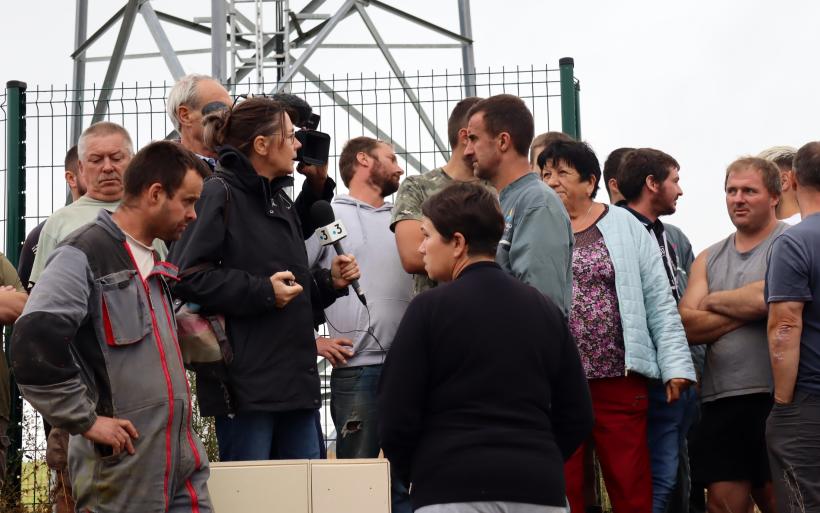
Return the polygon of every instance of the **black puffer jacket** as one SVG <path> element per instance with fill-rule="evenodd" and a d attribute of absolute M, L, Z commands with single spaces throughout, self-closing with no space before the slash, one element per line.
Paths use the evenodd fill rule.
<path fill-rule="evenodd" d="M 229 186 L 229 194 L 220 180 L 210 179 L 205 183 L 202 195 L 196 206 L 197 220 L 190 224 L 179 241 L 173 245 L 168 260 L 178 266 L 184 276 L 185 269 L 211 262 L 215 266 L 186 275 L 174 288 L 174 296 L 201 305 L 203 313 L 225 314 L 228 337 L 233 347 L 234 359 L 228 369 L 228 381 L 236 411 L 284 411 L 320 407 L 320 386 L 316 362 L 317 355 L 313 330 L 315 321 L 321 322 L 321 311 L 337 298 L 328 270 L 308 268 L 304 239 L 313 232 L 314 226 L 308 226 L 310 205 L 317 200 L 331 198 L 334 184 L 329 178 L 322 199 L 305 187 L 294 203 L 283 189 L 293 185 L 293 177 L 279 177 L 271 181 L 258 175 L 246 157 L 232 147 L 222 147 L 216 172 Z M 197 392 L 203 416 L 228 413 L 220 384 L 201 374 L 197 378 Z M 305 290 L 282 309 L 277 308 L 269 277 L 276 272 L 290 270 Z"/>

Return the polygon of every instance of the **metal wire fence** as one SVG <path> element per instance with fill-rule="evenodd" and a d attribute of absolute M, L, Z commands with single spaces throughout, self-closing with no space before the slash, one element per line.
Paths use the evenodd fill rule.
<path fill-rule="evenodd" d="M 479 71 L 467 77 L 461 72 L 420 72 L 402 77 L 418 101 L 412 101 L 399 78 L 392 74 L 315 76 L 306 71 L 304 80 L 291 82 L 289 92 L 305 99 L 321 117 L 320 129 L 332 136 L 329 168 L 342 193 L 344 187 L 338 177 L 337 159 L 345 140 L 361 135 L 374 136 L 393 144 L 400 163 L 408 175 L 424 172 L 446 163 L 449 153 L 446 135 L 447 118 L 454 105 L 465 97 L 465 80 L 474 85 L 474 95 L 485 97 L 502 93 L 515 94 L 524 100 L 534 115 L 536 132 L 562 129 L 575 135 L 579 132 L 577 110 L 577 81 L 562 59 L 561 68 L 537 67 Z M 90 124 L 101 91 L 94 87 L 80 92 L 67 88 L 33 86 L 24 90 L 25 133 L 16 138 L 8 128 L 18 120 L 9 119 L 10 89 L 0 95 L 0 127 L 4 135 L 0 145 L 0 182 L 3 188 L 0 208 L 4 252 L 16 263 L 21 241 L 7 239 L 7 228 L 23 215 L 26 233 L 66 203 L 63 161 L 66 151 L 72 146 L 71 129 L 78 105 L 83 129 Z M 172 83 L 122 84 L 111 92 L 105 119 L 121 124 L 129 131 L 137 149 L 150 141 L 174 136 L 173 127 L 166 113 L 166 97 Z M 44 469 L 45 442 L 39 415 L 18 397 L 14 397 L 12 417 L 12 452 L 22 464 L 17 467 L 24 503 L 32 505 L 45 501 L 48 473 Z M 22 204 L 17 204 L 15 192 L 8 189 L 12 167 L 8 162 L 9 148 L 19 144 L 26 159 L 19 181 L 25 186 Z M 336 434 L 329 416 L 329 365 L 321 361 L 323 395 L 322 424 L 330 455 L 334 451 Z M 272 90 L 275 84 L 248 83 L 236 84 L 233 95 Z M 200 432 L 215 447 L 214 430 L 207 421 L 199 421 Z M 562 105 L 562 79 L 564 87 L 571 86 L 575 96 L 568 99 L 565 88 Z M 300 178 L 297 174 L 296 191 L 300 188 Z M 567 109 L 572 109 L 572 116 L 567 118 Z"/>

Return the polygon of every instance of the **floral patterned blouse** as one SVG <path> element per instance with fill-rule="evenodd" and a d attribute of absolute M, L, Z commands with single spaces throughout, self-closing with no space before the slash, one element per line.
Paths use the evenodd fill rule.
<path fill-rule="evenodd" d="M 588 379 L 620 377 L 625 375 L 625 355 L 623 333 L 615 284 L 615 274 L 613 265 L 602 235 L 597 226 L 597 222 L 609 212 L 606 205 L 604 212 L 592 226 L 575 234 L 575 244 L 572 257 L 573 283 L 573 299 L 569 327 L 578 347 L 585 372 Z"/>

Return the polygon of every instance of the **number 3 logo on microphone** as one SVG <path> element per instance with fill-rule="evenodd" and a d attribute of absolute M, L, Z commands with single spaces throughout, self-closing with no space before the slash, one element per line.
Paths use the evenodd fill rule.
<path fill-rule="evenodd" d="M 324 246 L 332 244 L 346 237 L 347 233 L 346 229 L 341 221 L 336 220 L 332 224 L 318 228 L 315 232 L 320 244 Z"/>

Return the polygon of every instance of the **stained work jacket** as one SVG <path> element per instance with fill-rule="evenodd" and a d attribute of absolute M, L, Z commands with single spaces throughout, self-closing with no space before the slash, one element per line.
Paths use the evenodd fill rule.
<path fill-rule="evenodd" d="M 11 343 L 14 371 L 23 396 L 53 425 L 72 433 L 69 449 L 69 465 L 78 511 L 105 512 L 212 512 L 207 489 L 208 463 L 202 442 L 191 426 L 191 396 L 176 338 L 176 330 L 167 281 L 176 279 L 176 268 L 159 261 L 148 276 L 141 276 L 124 236 L 107 211 L 101 211 L 96 220 L 72 233 L 52 254 L 15 328 Z M 140 435 L 133 442 L 137 453 L 113 455 L 110 447 L 93 443 L 82 436 L 100 415 L 131 420 Z"/>

